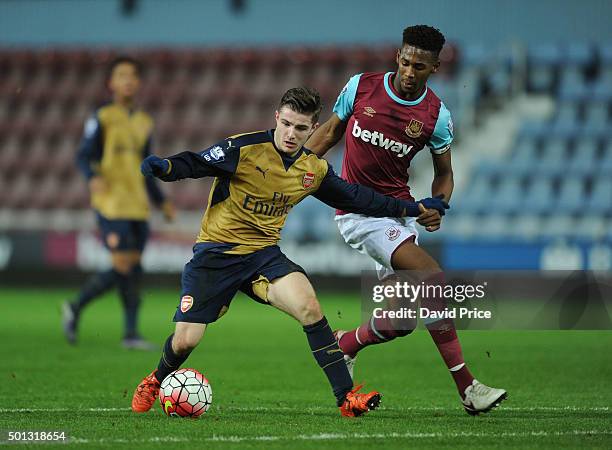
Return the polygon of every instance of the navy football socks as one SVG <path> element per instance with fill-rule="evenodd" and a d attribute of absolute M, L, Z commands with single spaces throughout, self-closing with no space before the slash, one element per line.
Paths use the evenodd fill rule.
<path fill-rule="evenodd" d="M 82 288 L 75 302 L 71 304 L 74 313 L 78 315 L 83 308 L 91 302 L 91 301 L 105 293 L 115 285 L 117 281 L 117 273 L 112 269 L 108 270 L 108 271 L 96 273 L 88 279 Z"/>
<path fill-rule="evenodd" d="M 142 270 L 140 265 L 138 265 L 132 269 L 129 274 L 117 274 L 119 293 L 123 304 L 125 316 L 125 338 L 137 338 L 137 322 L 140 303 L 139 283 Z"/>
<path fill-rule="evenodd" d="M 342 405 L 348 392 L 352 389 L 353 383 L 347 368 L 344 362 L 344 356 L 325 317 L 324 316 L 321 320 L 313 324 L 304 326 L 303 329 L 307 336 L 308 341 L 314 357 L 319 365 L 325 373 L 332 387 L 338 406 Z"/>
<path fill-rule="evenodd" d="M 157 371 L 154 375 L 160 383 L 172 372 L 178 369 L 189 356 L 191 352 L 181 355 L 176 354 L 172 348 L 172 341 L 174 334 L 171 334 L 167 339 L 165 343 L 161 358 L 159 362 Z"/>

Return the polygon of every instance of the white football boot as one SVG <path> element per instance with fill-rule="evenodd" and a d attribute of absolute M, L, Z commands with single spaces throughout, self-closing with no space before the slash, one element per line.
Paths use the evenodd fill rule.
<path fill-rule="evenodd" d="M 354 368 L 357 356 L 353 357 L 347 356 L 349 355 L 344 354 L 344 361 L 347 368 L 351 377 L 352 380 L 353 378 Z M 339 342 L 341 338 L 347 331 L 343 330 L 336 330 L 335 332 L 334 330 L 334 335 L 337 341 L 338 342 Z"/>
<path fill-rule="evenodd" d="M 481 413 L 485 413 L 498 406 L 501 402 L 507 398 L 507 392 L 503 389 L 489 387 L 475 379 L 474 379 L 471 385 L 465 389 L 465 398 L 461 401 L 467 413 L 471 415 L 477 415 Z"/>

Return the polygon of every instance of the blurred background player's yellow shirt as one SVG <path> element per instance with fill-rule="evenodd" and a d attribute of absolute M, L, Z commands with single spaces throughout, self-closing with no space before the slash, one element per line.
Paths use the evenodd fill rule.
<path fill-rule="evenodd" d="M 101 144 L 101 156 L 98 162 L 91 161 L 90 165 L 94 173 L 103 177 L 106 182 L 107 187 L 106 191 L 91 194 L 91 206 L 108 219 L 148 220 L 150 212 L 145 179 L 140 172 L 140 164 L 149 151 L 148 147 L 153 126 L 153 120 L 148 114 L 137 110 L 130 113 L 126 108 L 116 104 L 110 104 L 99 109 L 94 120 L 97 120 L 96 129 L 92 132 L 98 134 L 97 138 Z M 87 125 L 93 128 L 95 124 Z M 88 134 L 86 128 L 86 140 Z"/>

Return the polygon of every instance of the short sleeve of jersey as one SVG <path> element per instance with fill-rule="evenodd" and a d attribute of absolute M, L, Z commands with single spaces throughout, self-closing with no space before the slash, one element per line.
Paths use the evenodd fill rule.
<path fill-rule="evenodd" d="M 347 121 L 353 112 L 353 107 L 361 74 L 358 74 L 351 77 L 340 93 L 334 106 L 333 111 L 342 121 Z"/>
<path fill-rule="evenodd" d="M 432 135 L 428 144 L 428 145 L 432 152 L 439 155 L 444 153 L 449 149 L 453 139 L 453 124 L 450 112 L 443 103 L 441 103 L 438 118 Z"/>

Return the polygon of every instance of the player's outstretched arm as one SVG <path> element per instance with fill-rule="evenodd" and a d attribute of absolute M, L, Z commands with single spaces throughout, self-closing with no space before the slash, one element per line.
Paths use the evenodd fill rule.
<path fill-rule="evenodd" d="M 163 159 L 153 155 L 145 158 L 141 165 L 141 171 L 144 176 L 149 177 L 156 177 L 164 181 L 174 181 L 187 178 L 199 178 L 211 176 L 220 177 L 229 177 L 235 173 L 239 158 L 240 152 L 239 148 L 235 147 L 231 147 L 229 141 L 224 141 L 199 153 L 189 152 L 183 152 L 173 156 Z"/>
<path fill-rule="evenodd" d="M 401 217 L 405 216 L 418 217 L 421 213 L 419 203 L 429 209 L 437 209 L 443 216 L 445 209 L 449 208 L 448 204 L 441 198 L 431 198 L 423 199 L 418 202 L 412 202 L 382 195 L 370 188 L 362 185 L 349 183 L 337 176 L 330 165 L 328 171 L 319 188 L 312 196 L 332 207 L 349 212 L 367 215 L 373 217 Z"/>
<path fill-rule="evenodd" d="M 344 134 L 346 129 L 347 123 L 342 121 L 334 112 L 327 121 L 316 129 L 305 145 L 311 151 L 321 157 L 326 154 L 328 150 L 338 143 Z"/>

